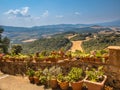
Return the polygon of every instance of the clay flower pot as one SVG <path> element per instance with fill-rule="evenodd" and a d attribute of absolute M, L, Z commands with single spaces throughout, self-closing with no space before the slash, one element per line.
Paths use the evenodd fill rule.
<path fill-rule="evenodd" d="M 94 63 L 95 62 L 94 57 L 90 57 L 89 60 L 90 62 Z"/>
<path fill-rule="evenodd" d="M 102 59 L 100 58 L 95 58 L 95 62 L 98 63 L 102 63 Z"/>
<path fill-rule="evenodd" d="M 34 76 L 34 83 L 38 85 L 40 83 L 39 78 L 39 77 Z"/>
<path fill-rule="evenodd" d="M 71 82 L 71 84 L 72 90 L 81 90 L 82 88 L 83 80 L 81 81 L 75 82 Z"/>
<path fill-rule="evenodd" d="M 103 90 L 104 84 L 107 78 L 107 76 L 104 76 L 104 78 L 102 82 L 95 82 L 87 80 L 87 77 L 84 81 L 84 82 L 86 85 L 88 89 L 89 90 Z"/>
<path fill-rule="evenodd" d="M 28 77 L 31 84 L 32 82 L 34 85 L 34 78 L 31 76 Z"/>
<path fill-rule="evenodd" d="M 59 82 L 60 88 L 63 90 L 68 90 L 69 86 L 69 82 Z"/>
<path fill-rule="evenodd" d="M 28 80 L 29 78 L 30 83 L 34 83 L 34 76 L 33 78 L 34 74 L 34 70 L 32 69 L 28 69 L 26 73 L 28 76 Z"/>
<path fill-rule="evenodd" d="M 50 82 L 50 87 L 53 88 L 57 88 L 58 84 L 57 80 L 55 79 L 51 79 Z"/>

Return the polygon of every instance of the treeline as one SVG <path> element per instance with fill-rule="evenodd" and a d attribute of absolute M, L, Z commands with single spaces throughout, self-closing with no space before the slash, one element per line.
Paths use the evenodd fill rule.
<path fill-rule="evenodd" d="M 62 49 L 66 51 L 67 50 L 71 47 L 72 44 L 69 39 L 62 37 L 58 37 L 54 38 L 40 38 L 40 39 L 30 43 L 26 43 L 22 44 L 23 49 L 22 52 L 25 53 L 34 53 L 44 51 L 49 51 L 49 52 L 54 50 L 58 50 Z"/>
<path fill-rule="evenodd" d="M 82 44 L 82 46 L 85 51 L 85 52 L 89 52 L 93 50 L 99 50 L 107 48 L 109 46 L 116 45 L 120 46 L 120 34 L 116 35 L 118 34 L 110 34 L 106 35 L 102 34 L 103 35 L 97 35 L 97 38 L 94 38 L 88 41 L 84 41 Z"/>

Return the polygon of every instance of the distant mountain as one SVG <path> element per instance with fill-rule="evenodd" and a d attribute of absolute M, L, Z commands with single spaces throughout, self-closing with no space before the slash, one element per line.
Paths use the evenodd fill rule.
<path fill-rule="evenodd" d="M 51 25 L 39 26 L 31 27 L 34 28 L 78 28 L 83 27 L 90 26 L 90 24 L 57 24 L 55 25 Z"/>
<path fill-rule="evenodd" d="M 38 39 L 42 37 L 51 37 L 49 36 L 61 33 L 69 32 L 73 31 L 77 33 L 84 33 L 88 32 L 86 33 L 91 32 L 91 33 L 93 32 L 97 32 L 103 30 L 110 30 L 112 29 L 108 28 L 95 24 L 97 25 L 87 24 L 59 24 L 57 25 L 52 25 L 40 26 L 36 26 L 28 28 L 26 27 L 21 27 L 5 26 L 1 26 L 4 28 L 4 32 L 3 34 L 4 36 L 8 36 L 14 43 L 20 43 L 26 40 L 34 39 L 32 40 Z"/>
<path fill-rule="evenodd" d="M 120 20 L 115 20 L 117 21 L 106 22 L 102 23 L 98 23 L 98 25 L 107 26 L 109 26 L 120 27 Z"/>
<path fill-rule="evenodd" d="M 40 26 L 29 27 L 31 28 L 24 27 L 20 27 L 6 26 L 1 26 L 4 28 L 4 32 L 3 34 L 4 36 L 8 36 L 14 43 L 20 43 L 25 40 L 33 39 L 37 39 L 43 37 L 45 37 L 60 33 L 69 31 L 73 31 L 76 29 L 74 28 L 79 28 L 88 26 L 90 25 L 80 24 L 60 24 L 56 25 L 52 25 Z"/>

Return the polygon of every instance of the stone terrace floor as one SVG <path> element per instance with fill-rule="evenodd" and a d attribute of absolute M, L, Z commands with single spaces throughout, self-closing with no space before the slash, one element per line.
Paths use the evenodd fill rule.
<path fill-rule="evenodd" d="M 28 78 L 27 77 L 17 76 L 7 75 L 0 73 L 0 90 L 53 90 L 51 89 L 44 89 L 44 86 L 38 86 L 34 84 L 30 84 Z"/>

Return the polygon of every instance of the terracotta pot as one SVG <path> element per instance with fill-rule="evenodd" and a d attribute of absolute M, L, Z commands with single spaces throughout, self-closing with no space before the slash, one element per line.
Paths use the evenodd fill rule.
<path fill-rule="evenodd" d="M 95 61 L 93 57 L 92 57 L 88 60 L 93 63 L 95 62 Z"/>
<path fill-rule="evenodd" d="M 57 88 L 58 84 L 57 80 L 55 79 L 51 79 L 50 82 L 50 87 L 53 88 Z"/>
<path fill-rule="evenodd" d="M 38 85 L 40 83 L 39 78 L 39 77 L 34 76 L 34 83 Z"/>
<path fill-rule="evenodd" d="M 89 62 L 89 58 L 88 57 L 84 57 L 84 62 Z"/>
<path fill-rule="evenodd" d="M 69 86 L 69 82 L 60 82 L 59 84 L 61 89 L 64 90 L 68 90 Z"/>
<path fill-rule="evenodd" d="M 101 82 L 93 82 L 86 79 L 85 78 L 84 82 L 86 85 L 88 89 L 89 90 L 103 90 L 104 84 L 107 78 L 107 76 L 104 76 L 104 80 Z"/>
<path fill-rule="evenodd" d="M 56 62 L 59 61 L 55 58 L 51 58 L 50 61 L 52 62 Z"/>
<path fill-rule="evenodd" d="M 74 82 L 71 83 L 72 90 L 81 90 L 82 89 L 83 79 L 82 81 Z"/>
<path fill-rule="evenodd" d="M 102 63 L 102 62 L 101 58 L 95 58 L 95 62 L 98 63 Z"/>
<path fill-rule="evenodd" d="M 40 59 L 37 57 L 36 57 L 33 59 L 37 62 L 39 62 Z"/>
<path fill-rule="evenodd" d="M 31 76 L 27 77 L 29 78 L 30 83 L 34 83 L 34 79 L 33 76 Z"/>

